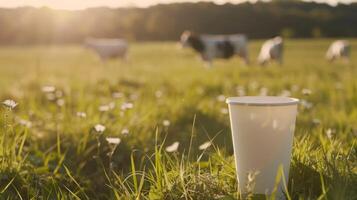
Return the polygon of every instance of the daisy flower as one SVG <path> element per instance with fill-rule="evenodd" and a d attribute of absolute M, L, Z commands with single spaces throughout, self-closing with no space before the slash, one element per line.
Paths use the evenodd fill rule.
<path fill-rule="evenodd" d="M 99 133 L 103 133 L 105 131 L 106 127 L 104 125 L 100 124 L 96 124 L 94 127 L 95 131 Z"/>
<path fill-rule="evenodd" d="M 162 124 L 166 127 L 170 126 L 170 121 L 168 120 L 163 120 Z"/>
<path fill-rule="evenodd" d="M 117 137 L 107 137 L 106 140 L 109 144 L 118 145 L 121 141 L 121 139 Z"/>
<path fill-rule="evenodd" d="M 3 100 L 3 105 L 4 105 L 8 108 L 12 110 L 13 109 L 19 104 L 17 103 L 13 100 L 9 99 L 8 99 L 4 101 Z"/>
<path fill-rule="evenodd" d="M 165 150 L 170 153 L 175 152 L 177 151 L 179 146 L 179 142 L 175 141 L 177 142 L 175 142 L 169 146 L 167 146 Z"/>
<path fill-rule="evenodd" d="M 46 85 L 48 86 L 43 86 L 42 88 L 42 92 L 46 93 L 50 93 L 55 92 L 56 88 L 53 86 L 52 86 Z"/>
<path fill-rule="evenodd" d="M 208 141 L 204 143 L 199 146 L 199 150 L 205 150 L 211 146 L 213 144 L 209 141 Z"/>

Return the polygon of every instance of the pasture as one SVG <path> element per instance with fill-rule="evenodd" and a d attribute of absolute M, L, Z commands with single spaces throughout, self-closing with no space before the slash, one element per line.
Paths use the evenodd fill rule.
<path fill-rule="evenodd" d="M 330 64 L 323 58 L 331 40 L 286 40 L 283 67 L 273 64 L 260 68 L 255 62 L 262 41 L 251 41 L 248 48 L 252 65 L 246 66 L 237 58 L 226 61 L 220 60 L 214 62 L 212 68 L 207 69 L 190 49 L 179 49 L 176 43 L 135 43 L 130 46 L 128 62 L 114 60 L 102 64 L 94 53 L 78 45 L 54 46 L 1 46 L 0 51 L 0 100 L 12 99 L 18 103 L 15 109 L 1 106 L 0 163 L 0 199 L 220 199 L 238 199 L 236 178 L 227 107 L 224 101 L 225 97 L 243 95 L 289 95 L 301 99 L 297 121 L 287 196 L 291 199 L 357 199 L 357 169 L 356 137 L 357 133 L 357 40 L 352 40 L 352 61 L 348 64 L 338 62 Z M 167 152 L 166 147 L 179 141 L 178 149 L 170 148 L 175 152 Z M 107 143 L 107 137 L 120 137 L 120 142 Z"/>

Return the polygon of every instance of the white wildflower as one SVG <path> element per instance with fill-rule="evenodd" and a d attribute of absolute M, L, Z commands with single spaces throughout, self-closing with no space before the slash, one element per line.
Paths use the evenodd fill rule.
<path fill-rule="evenodd" d="M 113 98 L 118 99 L 124 97 L 124 94 L 120 92 L 113 92 L 112 95 Z"/>
<path fill-rule="evenodd" d="M 326 133 L 326 136 L 330 139 L 332 139 L 332 137 L 335 132 L 335 130 L 330 128 L 328 128 L 325 133 Z"/>
<path fill-rule="evenodd" d="M 307 101 L 303 99 L 302 101 L 301 99 L 301 105 L 306 109 L 310 109 L 314 106 L 313 105 L 312 103 Z"/>
<path fill-rule="evenodd" d="M 129 135 L 129 130 L 127 128 L 123 128 L 125 129 L 122 129 L 121 134 L 125 136 Z"/>
<path fill-rule="evenodd" d="M 315 119 L 312 119 L 312 123 L 317 125 L 321 124 L 321 120 L 317 118 L 313 118 Z"/>
<path fill-rule="evenodd" d="M 299 90 L 299 86 L 297 85 L 293 85 L 292 84 L 291 89 L 293 92 L 297 92 Z"/>
<path fill-rule="evenodd" d="M 217 100 L 220 102 L 224 102 L 226 98 L 222 93 L 221 95 L 217 96 Z"/>
<path fill-rule="evenodd" d="M 255 188 L 256 182 L 256 177 L 259 173 L 259 171 L 249 171 L 249 173 L 247 175 L 247 182 L 245 186 L 245 189 L 248 195 L 252 194 Z"/>
<path fill-rule="evenodd" d="M 115 102 L 110 102 L 108 105 L 109 109 L 111 109 L 111 110 L 115 108 Z"/>
<path fill-rule="evenodd" d="M 290 97 L 291 96 L 291 92 L 288 90 L 283 90 L 280 94 L 279 96 L 286 97 Z"/>
<path fill-rule="evenodd" d="M 24 119 L 19 119 L 19 124 L 28 128 L 31 128 L 32 126 L 32 122 L 29 121 Z"/>
<path fill-rule="evenodd" d="M 163 120 L 162 124 L 164 124 L 162 125 L 166 127 L 170 126 L 170 121 L 168 120 Z"/>
<path fill-rule="evenodd" d="M 62 107 L 65 103 L 65 100 L 63 99 L 58 99 L 56 102 L 58 106 Z"/>
<path fill-rule="evenodd" d="M 256 178 L 256 176 L 261 172 L 257 171 L 250 171 L 248 174 L 247 178 L 248 182 L 254 182 Z"/>
<path fill-rule="evenodd" d="M 317 118 L 315 118 L 312 120 L 313 124 L 317 125 L 321 124 L 321 120 Z"/>
<path fill-rule="evenodd" d="M 51 93 L 55 92 L 56 88 L 53 86 L 48 86 L 50 85 L 46 86 L 43 86 L 42 88 L 42 92 L 47 93 Z"/>
<path fill-rule="evenodd" d="M 110 107 L 107 105 L 100 105 L 98 108 L 99 111 L 101 112 L 105 112 L 110 110 Z"/>
<path fill-rule="evenodd" d="M 99 133 L 103 133 L 105 131 L 106 127 L 104 125 L 100 124 L 96 124 L 94 127 L 95 131 Z"/>
<path fill-rule="evenodd" d="M 76 113 L 77 117 L 82 118 L 86 118 L 86 116 L 87 116 L 85 112 L 78 112 Z"/>
<path fill-rule="evenodd" d="M 139 95 L 135 93 L 134 93 L 130 95 L 130 99 L 133 101 L 137 100 L 139 97 Z"/>
<path fill-rule="evenodd" d="M 4 105 L 10 109 L 13 109 L 19 104 L 14 101 L 15 100 L 8 99 L 4 101 L 3 100 L 3 105 Z"/>
<path fill-rule="evenodd" d="M 175 142 L 169 146 L 166 147 L 166 151 L 170 153 L 175 152 L 177 151 L 179 146 L 179 142 L 175 141 L 177 142 Z"/>
<path fill-rule="evenodd" d="M 302 94 L 308 96 L 312 94 L 312 91 L 310 89 L 304 88 L 302 90 Z"/>
<path fill-rule="evenodd" d="M 260 90 L 259 96 L 267 96 L 268 94 L 268 88 L 264 87 L 263 86 Z"/>
<path fill-rule="evenodd" d="M 236 88 L 238 96 L 245 96 L 246 95 L 245 88 L 243 86 L 239 86 Z"/>
<path fill-rule="evenodd" d="M 117 137 L 107 137 L 106 140 L 109 144 L 118 145 L 121 141 L 121 139 Z"/>
<path fill-rule="evenodd" d="M 126 103 L 128 102 L 124 103 L 121 105 L 121 110 L 123 110 L 124 111 L 128 109 L 131 109 L 135 106 L 131 103 Z"/>
<path fill-rule="evenodd" d="M 106 112 L 115 108 L 115 102 L 110 102 L 109 104 L 101 105 L 98 107 L 98 110 L 101 112 Z"/>
<path fill-rule="evenodd" d="M 38 139 L 44 138 L 45 134 L 44 132 L 40 131 L 35 131 L 33 134 L 38 138 L 40 138 Z"/>
<path fill-rule="evenodd" d="M 134 107 L 134 104 L 130 103 L 127 103 L 126 106 L 126 108 L 131 109 Z"/>
<path fill-rule="evenodd" d="M 208 141 L 204 143 L 199 146 L 199 150 L 205 150 L 211 146 L 213 144 L 209 141 Z"/>

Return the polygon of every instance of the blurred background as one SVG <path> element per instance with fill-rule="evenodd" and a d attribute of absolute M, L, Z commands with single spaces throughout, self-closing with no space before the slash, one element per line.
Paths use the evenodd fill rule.
<path fill-rule="evenodd" d="M 357 3 L 351 0 L 338 0 L 303 1 L 295 0 L 249 1 L 225 1 L 219 0 L 212 2 L 183 1 L 179 0 L 162 1 L 158 0 L 120 1 L 107 0 L 103 1 L 92 0 L 86 1 L 36 1 L 30 0 L 22 1 L 2 0 L 0 6 L 0 27 L 0 44 L 64 43 L 76 43 L 81 42 L 87 37 L 124 37 L 131 40 L 141 41 L 154 40 L 177 40 L 184 30 L 191 30 L 202 33 L 244 33 L 250 38 L 266 38 L 279 35 L 289 38 L 346 37 L 357 37 Z"/>

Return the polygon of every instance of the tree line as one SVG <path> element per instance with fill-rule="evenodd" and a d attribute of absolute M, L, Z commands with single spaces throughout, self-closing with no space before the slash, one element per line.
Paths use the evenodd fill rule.
<path fill-rule="evenodd" d="M 244 33 L 250 38 L 266 38 L 278 35 L 301 38 L 318 37 L 357 37 L 357 2 L 349 5 L 340 4 L 334 7 L 324 4 L 295 1 L 273 1 L 265 2 L 217 5 L 213 3 L 180 3 L 156 5 L 146 8 L 114 8 L 99 7 L 76 11 L 56 10 L 45 7 L 41 8 L 25 7 L 10 9 L 0 8 L 0 44 L 61 43 L 76 43 L 81 42 L 88 37 L 105 37 L 109 38 L 122 37 L 137 41 L 158 40 L 177 40 L 184 30 L 190 30 L 200 33 L 225 34 L 234 33 Z"/>

